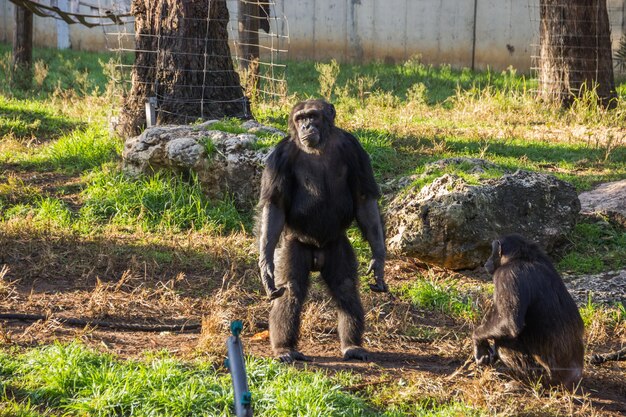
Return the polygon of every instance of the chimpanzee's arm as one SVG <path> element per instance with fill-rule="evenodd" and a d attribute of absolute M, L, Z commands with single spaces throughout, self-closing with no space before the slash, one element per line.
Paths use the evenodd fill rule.
<path fill-rule="evenodd" d="M 519 291 L 510 285 L 500 286 L 496 280 L 496 288 L 494 294 L 494 303 L 482 320 L 481 324 L 475 329 L 472 335 L 475 361 L 479 365 L 486 365 L 493 362 L 495 353 L 488 340 L 513 339 L 518 337 L 524 325 L 524 317 L 526 309 L 520 303 Z M 501 271 L 496 271 L 496 274 Z"/>
<path fill-rule="evenodd" d="M 376 282 L 375 284 L 370 284 L 370 288 L 374 291 L 379 292 L 387 292 L 388 288 L 385 282 L 384 275 L 384 267 L 386 254 L 384 230 L 377 201 L 375 198 L 370 198 L 362 197 L 357 205 L 356 214 L 357 223 L 363 235 L 369 243 L 372 253 L 372 258 L 367 273 L 373 272 Z"/>
<path fill-rule="evenodd" d="M 473 338 L 475 343 L 479 343 L 487 339 L 513 339 L 518 337 L 522 330 L 525 324 L 525 317 L 530 300 L 530 294 L 528 286 L 526 285 L 528 281 L 522 272 L 518 270 L 502 267 L 495 271 L 494 278 L 495 289 L 494 292 L 494 305 L 484 318 L 481 324 L 473 331 Z"/>
<path fill-rule="evenodd" d="M 284 293 L 285 288 L 276 289 L 274 278 L 274 252 L 285 224 L 285 214 L 284 210 L 271 202 L 267 201 L 263 207 L 261 215 L 261 226 L 259 244 L 259 265 L 262 281 L 268 296 L 272 299 L 280 297 Z"/>

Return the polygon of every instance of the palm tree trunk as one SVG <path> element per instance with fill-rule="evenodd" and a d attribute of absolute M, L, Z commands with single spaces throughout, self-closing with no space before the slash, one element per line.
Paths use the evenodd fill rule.
<path fill-rule="evenodd" d="M 539 94 L 544 100 L 560 102 L 565 107 L 571 105 L 574 99 L 582 95 L 586 90 L 595 89 L 599 99 L 603 105 L 610 105 L 611 100 L 616 97 L 611 50 L 610 29 L 606 4 L 606 0 L 540 0 L 540 49 L 539 72 Z"/>
<path fill-rule="evenodd" d="M 198 120 L 231 117 L 250 118 L 249 102 L 245 96 L 237 73 L 234 68 L 228 43 L 227 27 L 229 15 L 225 0 L 132 0 L 132 12 L 135 17 L 136 49 L 134 66 L 132 72 L 132 88 L 126 100 L 120 120 L 120 132 L 126 136 L 136 135 L 146 123 L 145 104 L 149 97 L 156 97 L 157 124 L 171 123 L 184 124 Z"/>

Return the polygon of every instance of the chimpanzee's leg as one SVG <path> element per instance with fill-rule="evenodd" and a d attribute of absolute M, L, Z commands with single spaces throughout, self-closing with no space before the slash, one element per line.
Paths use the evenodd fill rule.
<path fill-rule="evenodd" d="M 269 319 L 270 341 L 275 355 L 283 362 L 290 363 L 296 360 L 305 360 L 304 355 L 297 351 L 297 345 L 300 327 L 300 317 L 303 303 L 309 287 L 309 274 L 312 264 L 312 253 L 310 248 L 295 240 L 285 238 L 282 247 L 278 249 L 275 269 L 276 287 L 286 287 L 287 290 L 284 295 L 273 300 Z"/>
<path fill-rule="evenodd" d="M 362 346 L 362 337 L 364 330 L 364 311 L 360 299 L 358 287 L 357 261 L 347 237 L 343 236 L 328 246 L 324 251 L 324 264 L 321 270 L 321 275 L 326 283 L 337 306 L 338 314 L 338 331 L 340 339 L 342 353 L 345 359 L 352 359 L 367 360 L 367 352 Z"/>
<path fill-rule="evenodd" d="M 524 342 L 519 339 L 501 340 L 495 340 L 494 347 L 498 357 L 512 372 L 513 376 L 524 381 L 534 381 L 541 379 L 545 382 L 547 382 L 549 371 L 545 368 L 533 358 Z"/>
<path fill-rule="evenodd" d="M 497 342 L 500 359 L 520 377 L 529 379 L 533 382 L 539 380 L 546 386 L 555 386 L 561 384 L 571 390 L 576 388 L 582 377 L 584 354 L 584 347 L 574 345 L 579 338 L 572 336 L 574 340 L 572 344 L 565 338 L 555 338 L 545 337 L 538 340 L 535 336 L 531 339 L 520 336 L 518 339 Z"/>

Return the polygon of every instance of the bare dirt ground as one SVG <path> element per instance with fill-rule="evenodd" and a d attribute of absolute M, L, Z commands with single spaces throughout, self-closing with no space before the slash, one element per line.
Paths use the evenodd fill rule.
<path fill-rule="evenodd" d="M 0 263 L 9 266 L 0 276 L 0 313 L 29 313 L 46 315 L 49 319 L 30 322 L 18 320 L 0 320 L 0 345 L 26 347 L 79 339 L 91 347 L 127 358 L 141 357 L 146 350 L 167 350 L 182 358 L 203 357 L 221 360 L 224 356 L 229 321 L 242 318 L 245 325 L 243 339 L 247 353 L 264 357 L 272 356 L 266 331 L 269 304 L 260 294 L 253 257 L 239 248 L 253 244 L 247 237 L 207 241 L 193 236 L 164 239 L 148 235 L 128 237 L 117 235 L 83 238 L 53 231 L 35 232 L 17 226 L 0 235 Z M 303 317 L 301 347 L 310 360 L 295 366 L 329 372 L 350 371 L 361 376 L 360 382 L 348 389 L 365 395 L 376 390 L 383 398 L 388 390 L 388 403 L 432 398 L 440 402 L 455 400 L 486 409 L 492 415 L 548 415 L 613 416 L 626 415 L 626 362 L 610 362 L 599 366 L 587 365 L 581 389 L 576 395 L 546 391 L 516 384 L 499 368 L 476 368 L 471 359 L 471 323 L 454 319 L 437 312 L 420 310 L 396 296 L 363 293 L 368 325 L 365 341 L 372 354 L 369 362 L 346 362 L 341 360 L 335 326 L 335 313 L 320 284 L 313 285 Z M 398 288 L 418 275 L 451 276 L 470 288 L 479 288 L 487 277 L 480 271 L 464 274 L 427 270 L 409 260 L 391 259 L 386 267 L 391 288 Z M 202 330 L 194 332 L 150 332 L 100 328 L 96 326 L 70 326 L 59 321 L 60 316 L 125 323 L 149 324 L 168 323 L 202 323 Z M 588 340 L 588 354 L 615 350 L 626 344 L 626 329 L 623 325 L 613 328 L 594 329 L 593 339 Z"/>

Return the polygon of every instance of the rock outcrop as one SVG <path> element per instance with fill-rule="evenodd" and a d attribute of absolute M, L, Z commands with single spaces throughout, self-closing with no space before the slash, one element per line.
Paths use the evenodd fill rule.
<path fill-rule="evenodd" d="M 581 212 L 584 214 L 597 214 L 605 216 L 611 220 L 626 227 L 626 179 L 602 184 L 591 190 L 580 194 L 579 197 L 581 205 Z"/>
<path fill-rule="evenodd" d="M 141 135 L 131 138 L 126 141 L 122 157 L 124 170 L 131 175 L 151 174 L 156 171 L 163 170 L 186 173 L 195 173 L 205 193 L 211 198 L 221 198 L 227 195 L 232 196 L 239 207 L 246 208 L 252 207 L 258 198 L 260 179 L 265 159 L 271 149 L 258 147 L 258 137 L 252 133 L 235 134 L 210 129 L 218 121 L 210 121 L 194 126 L 156 126 L 145 130 Z M 270 134 L 282 136 L 282 132 L 275 128 L 264 126 L 254 121 L 249 121 L 241 126 L 249 132 Z"/>
<path fill-rule="evenodd" d="M 515 232 L 535 241 L 549 252 L 562 243 L 575 224 L 581 206 L 574 186 L 549 175 L 524 171 L 504 174 L 501 178 L 480 180 L 479 185 L 470 185 L 462 178 L 453 174 L 446 174 L 421 189 L 409 187 L 391 202 L 386 213 L 388 244 L 390 251 L 409 256 L 414 256 L 425 262 L 456 270 L 474 268 L 482 265 L 489 256 L 491 240 L 500 235 Z M 491 166 L 487 163 L 465 160 L 477 166 L 478 170 Z"/>

